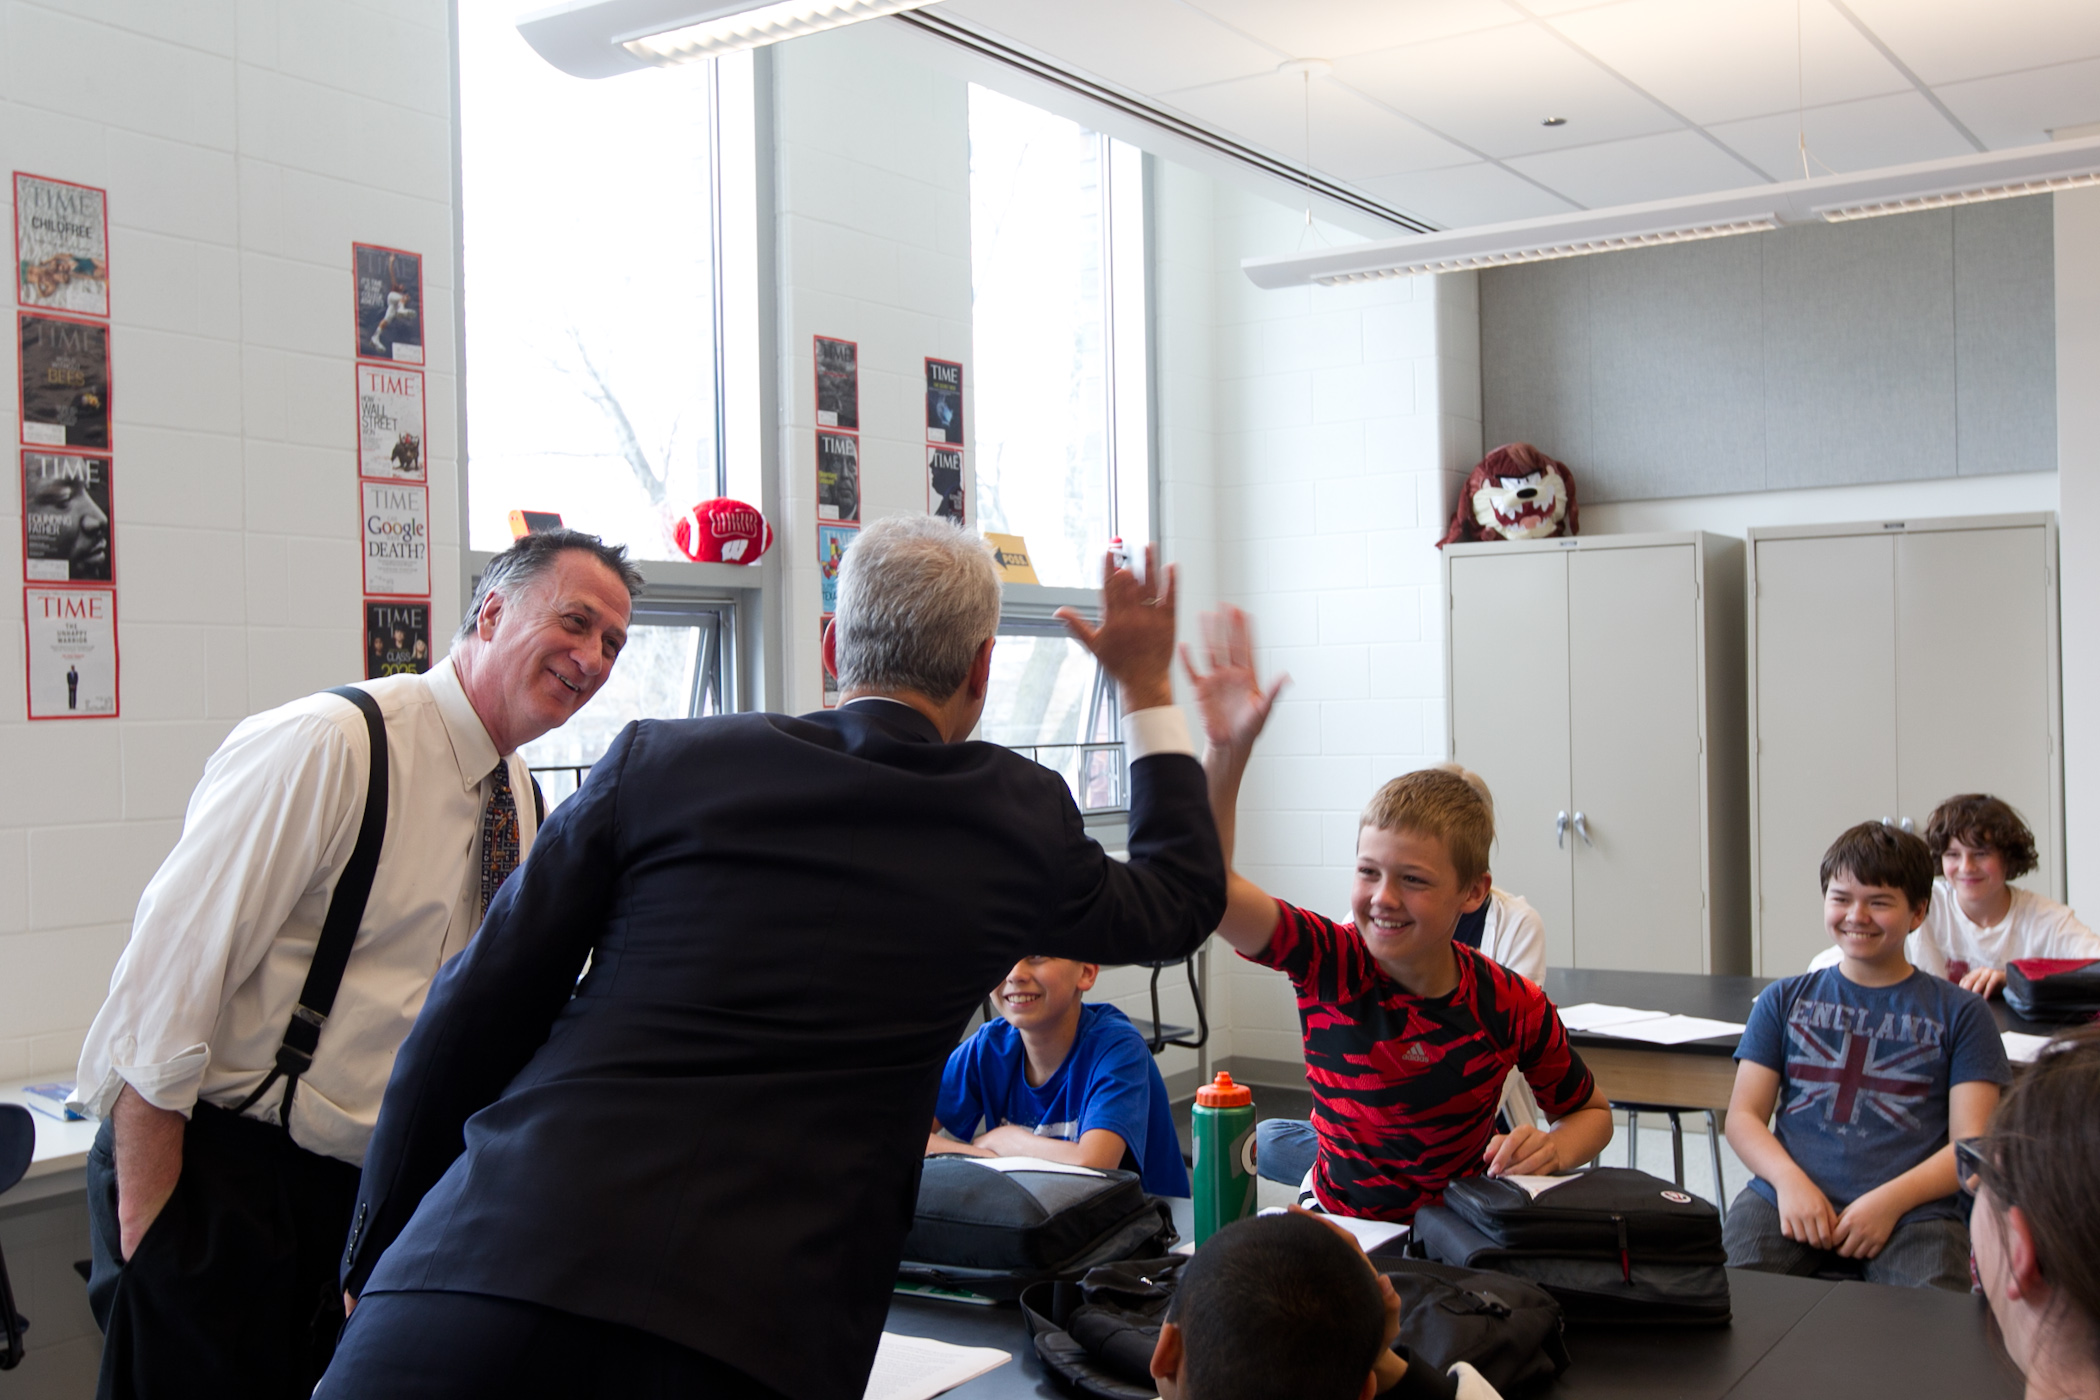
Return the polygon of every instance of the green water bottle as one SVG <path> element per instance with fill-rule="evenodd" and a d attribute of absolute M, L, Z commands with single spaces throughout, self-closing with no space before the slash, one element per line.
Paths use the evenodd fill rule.
<path fill-rule="evenodd" d="M 1192 1120 L 1194 1237 L 1198 1246 L 1221 1227 L 1251 1215 L 1255 1207 L 1255 1114 L 1250 1088 L 1234 1083 L 1229 1073 L 1220 1072 L 1213 1083 L 1198 1089 Z"/>

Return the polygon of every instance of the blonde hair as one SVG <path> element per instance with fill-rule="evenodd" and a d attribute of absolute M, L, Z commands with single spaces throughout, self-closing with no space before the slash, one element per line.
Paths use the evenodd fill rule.
<path fill-rule="evenodd" d="M 1492 806 L 1478 781 L 1442 766 L 1408 773 L 1387 782 L 1375 793 L 1361 814 L 1360 825 L 1391 832 L 1407 831 L 1440 839 L 1456 871 L 1461 887 L 1470 885 L 1489 869 L 1489 854 L 1495 833 Z"/>

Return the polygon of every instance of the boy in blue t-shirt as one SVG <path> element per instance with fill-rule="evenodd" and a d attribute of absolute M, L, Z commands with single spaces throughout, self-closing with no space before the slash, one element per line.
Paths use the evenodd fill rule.
<path fill-rule="evenodd" d="M 1969 1237 L 1958 1197 L 1953 1142 L 1983 1134 L 2011 1072 L 1993 1019 L 1982 997 L 1914 969 L 1905 957 L 1905 940 L 1927 917 L 1935 864 L 1922 839 L 1879 823 L 1864 823 L 1845 832 L 1825 855 L 1821 868 L 1826 923 L 1842 958 L 1837 965 L 1781 980 L 1760 993 L 1737 1049 L 1738 1072 L 1727 1117 L 1726 1138 L 1756 1177 L 1732 1204 L 1724 1230 L 1731 1266 L 1805 1276 L 1843 1259 L 1862 1261 L 1867 1282 L 1969 1290 Z"/>
<path fill-rule="evenodd" d="M 993 995 L 1003 1019 L 988 1023 L 950 1054 L 944 1073 L 927 1154 L 956 1153 L 984 1156 L 1030 1156 L 1104 1170 L 1123 1167 L 1139 1172 L 1144 1189 L 1158 1195 L 1188 1197 L 1190 1189 L 1163 1082 L 1144 1040 L 1124 1014 L 1112 1006 L 1082 1004 L 1082 993 L 1095 985 L 1097 965 L 1056 958 L 1030 957 L 1017 963 Z"/>

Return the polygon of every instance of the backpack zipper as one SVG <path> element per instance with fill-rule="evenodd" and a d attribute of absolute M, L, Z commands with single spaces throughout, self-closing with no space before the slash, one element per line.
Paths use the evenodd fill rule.
<path fill-rule="evenodd" d="M 1623 1280 L 1630 1285 L 1632 1281 L 1631 1276 L 1628 1228 L 1625 1216 L 1614 1213 L 1611 1218 L 1617 1229 L 1619 1252 Z"/>

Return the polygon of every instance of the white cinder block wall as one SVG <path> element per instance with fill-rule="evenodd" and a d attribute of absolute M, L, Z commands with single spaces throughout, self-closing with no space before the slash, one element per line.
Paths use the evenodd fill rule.
<path fill-rule="evenodd" d="M 1445 756 L 1439 537 L 1457 484 L 1480 454 L 1476 288 L 1471 277 L 1396 279 L 1349 288 L 1258 291 L 1238 268 L 1241 257 L 1296 248 L 1303 234 L 1303 213 L 1171 167 L 1158 186 L 1161 281 L 1159 347 L 1163 495 L 1170 539 L 1197 581 L 1186 616 L 1220 598 L 1253 614 L 1264 670 L 1293 676 L 1249 772 L 1239 811 L 1237 865 L 1275 895 L 1333 915 L 1345 913 L 1359 809 L 1381 782 Z M 1302 1063 L 1301 1032 L 1287 981 L 1213 945 L 1211 987 L 1221 1034 L 1211 1053 L 1258 1077 Z M 1207 263 L 1207 298 L 1193 272 Z"/>
<path fill-rule="evenodd" d="M 0 1078 L 70 1068 L 125 939 L 140 891 L 177 836 L 186 801 L 210 752 L 241 716 L 361 675 L 359 502 L 354 455 L 351 241 L 378 242 L 424 253 L 435 634 L 458 617 L 449 25 L 446 0 L 310 0 L 278 6 L 211 0 L 125 5 L 15 0 L 4 10 L 6 63 L 0 70 L 0 166 L 108 188 L 111 226 L 114 490 L 122 718 L 25 723 L 20 612 L 0 627 L 0 769 L 10 780 L 0 811 Z M 13 483 L 0 499 L 0 548 L 10 609 L 19 609 L 21 493 Z M 12 333 L 0 409 L 7 444 L 17 442 Z"/>

